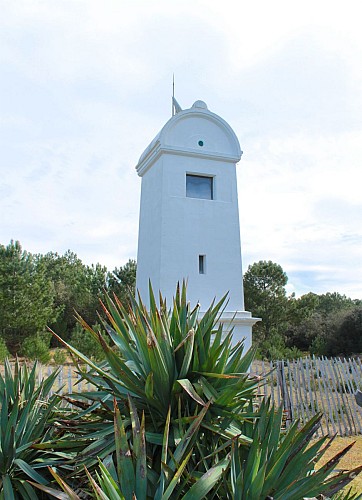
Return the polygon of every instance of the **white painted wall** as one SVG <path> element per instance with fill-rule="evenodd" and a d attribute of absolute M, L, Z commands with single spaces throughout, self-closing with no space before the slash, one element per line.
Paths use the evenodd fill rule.
<path fill-rule="evenodd" d="M 170 306 L 178 280 L 188 279 L 188 297 L 193 307 L 199 301 L 204 312 L 215 297 L 219 299 L 229 291 L 229 301 L 226 310 L 231 313 L 244 312 L 239 317 L 251 322 L 251 314 L 244 311 L 236 170 L 236 163 L 240 160 L 241 152 L 237 137 L 226 122 L 206 108 L 204 103 L 197 101 L 191 109 L 180 112 L 170 119 L 142 155 L 136 168 L 142 180 L 136 286 L 147 305 L 149 279 L 156 294 L 160 290 Z M 211 175 L 214 179 L 214 200 L 208 200 L 186 197 L 186 174 Z M 199 274 L 199 255 L 206 255 L 206 274 Z M 251 343 L 251 326 L 247 326 L 246 333 Z M 240 329 L 245 334 L 246 322 Z M 201 139 L 203 146 L 197 144 Z"/>

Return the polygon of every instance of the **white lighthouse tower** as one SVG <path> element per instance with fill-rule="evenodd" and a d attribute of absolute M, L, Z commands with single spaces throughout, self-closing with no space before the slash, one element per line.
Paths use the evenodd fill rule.
<path fill-rule="evenodd" d="M 137 172 L 142 178 L 136 285 L 143 299 L 147 304 L 149 279 L 156 294 L 160 290 L 170 306 L 177 284 L 186 278 L 188 284 L 188 297 L 192 306 L 200 302 L 200 314 L 208 308 L 214 298 L 220 299 L 227 291 L 229 300 L 221 321 L 228 330 L 231 320 L 234 331 L 234 340 L 240 340 L 245 337 L 245 348 L 251 347 L 252 325 L 257 321 L 244 307 L 236 170 L 236 165 L 242 154 L 238 139 L 229 125 L 219 116 L 209 111 L 204 101 L 196 101 L 190 109 L 178 111 L 166 124 L 142 154 L 136 167 Z"/>

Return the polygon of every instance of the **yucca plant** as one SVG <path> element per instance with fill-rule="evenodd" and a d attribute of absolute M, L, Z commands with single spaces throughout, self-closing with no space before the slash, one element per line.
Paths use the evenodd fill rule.
<path fill-rule="evenodd" d="M 90 445 L 78 456 L 79 462 L 90 467 L 116 450 L 113 429 L 113 398 L 116 399 L 128 436 L 131 428 L 130 395 L 137 414 L 144 414 L 147 461 L 147 468 L 151 471 L 150 487 L 154 495 L 164 478 L 164 432 L 168 417 L 167 453 L 172 455 L 192 424 L 199 421 L 196 432 L 192 434 L 192 443 L 188 442 L 188 452 L 194 446 L 184 473 L 191 484 L 220 461 L 228 457 L 228 447 L 233 439 L 249 447 L 252 439 L 242 435 L 242 424 L 246 418 L 250 418 L 249 402 L 255 396 L 258 380 L 248 375 L 248 369 L 253 357 L 253 350 L 244 355 L 242 343 L 232 346 L 232 332 L 224 336 L 218 322 L 225 300 L 211 305 L 202 318 L 198 320 L 198 308 L 192 309 L 186 299 L 186 286 L 177 288 L 172 310 L 168 311 L 161 296 L 161 307 L 157 307 L 153 293 L 150 288 L 150 310 L 140 301 L 133 300 L 131 310 L 127 312 L 117 298 L 108 298 L 103 307 L 108 321 L 103 323 L 105 332 L 95 331 L 79 318 L 84 328 L 91 333 L 104 349 L 106 360 L 99 364 L 93 362 L 76 349 L 63 342 L 78 360 L 90 367 L 90 372 L 83 372 L 83 377 L 98 389 L 94 391 L 72 396 L 71 402 L 83 409 L 68 419 L 73 421 L 72 431 L 81 438 L 92 440 Z M 113 345 L 109 345 L 103 337 L 107 334 Z M 180 464 L 175 461 L 174 469 Z"/>
<path fill-rule="evenodd" d="M 38 498 L 33 487 L 27 482 L 28 478 L 41 484 L 47 484 L 51 478 L 47 466 L 55 466 L 65 461 L 64 452 L 56 451 L 55 430 L 53 423 L 54 410 L 59 399 L 55 397 L 47 399 L 57 376 L 57 371 L 44 379 L 37 385 L 36 363 L 30 371 L 25 364 L 21 365 L 17 360 L 12 370 L 9 360 L 5 360 L 4 375 L 0 375 L 0 498 L 8 499 L 19 498 L 31 499 Z M 64 442 L 61 449 L 65 448 L 66 443 Z"/>
<path fill-rule="evenodd" d="M 170 411 L 167 419 L 162 442 L 164 474 L 159 482 L 156 473 L 147 467 L 146 442 L 145 435 L 144 418 L 140 421 L 131 397 L 129 401 L 131 411 L 132 433 L 128 441 L 124 422 L 115 401 L 114 431 L 116 447 L 115 457 L 109 456 L 105 461 L 99 461 L 99 467 L 92 474 L 85 468 L 86 473 L 89 483 L 89 488 L 93 490 L 93 494 L 84 487 L 78 495 L 69 485 L 54 469 L 50 469 L 53 476 L 67 497 L 76 500 L 87 497 L 93 497 L 105 500 L 134 499 L 145 500 L 149 498 L 163 500 L 167 500 L 171 498 L 193 499 L 205 497 L 221 477 L 230 462 L 230 458 L 219 461 L 217 465 L 197 480 L 190 483 L 189 479 L 184 476 L 184 471 L 188 463 L 195 444 L 193 438 L 198 429 L 206 410 L 191 424 L 171 455 L 168 451 L 168 443 L 170 419 Z M 64 499 L 63 493 L 53 487 L 31 482 L 32 485 L 56 498 Z M 159 487 L 150 487 L 150 483 Z"/>
<path fill-rule="evenodd" d="M 103 307 L 107 320 L 103 322 L 103 332 L 94 330 L 79 317 L 80 324 L 98 341 L 105 353 L 105 361 L 97 364 L 57 337 L 79 362 L 89 367 L 89 372 L 80 370 L 84 378 L 97 389 L 67 398 L 76 408 L 63 425 L 78 439 L 90 443 L 78 454 L 74 464 L 78 478 L 85 466 L 97 498 L 124 498 L 130 500 L 137 496 L 137 500 L 178 498 L 186 500 L 206 498 L 225 499 L 262 499 L 270 495 L 279 498 L 301 499 L 305 493 L 327 491 L 338 486 L 339 479 L 331 483 L 327 477 L 331 470 L 331 463 L 319 473 L 314 473 L 314 461 L 319 455 L 323 440 L 307 451 L 305 447 L 316 429 L 317 420 L 313 420 L 300 431 L 297 423 L 286 433 L 281 430 L 281 412 L 257 401 L 256 388 L 259 381 L 246 373 L 255 353 L 251 350 L 243 356 L 243 344 L 232 345 L 232 331 L 224 336 L 218 322 L 225 300 L 212 304 L 202 318 L 198 318 L 198 308 L 192 309 L 186 299 L 186 289 L 185 285 L 177 288 L 172 310 L 168 310 L 161 296 L 158 308 L 151 288 L 149 311 L 140 300 L 133 300 L 131 310 L 127 312 L 117 298 L 108 298 Z M 62 487 L 70 488 L 60 474 L 53 474 Z M 97 463 L 100 467 L 95 479 L 90 479 Z M 344 487 L 348 476 L 344 474 L 339 478 Z"/>
<path fill-rule="evenodd" d="M 343 488 L 362 470 L 362 466 L 350 471 L 333 472 L 337 464 L 353 445 L 348 446 L 322 467 L 316 470 L 316 464 L 331 444 L 334 438 L 322 437 L 311 444 L 311 440 L 320 426 L 322 415 L 316 415 L 301 428 L 298 420 L 286 431 L 282 431 L 282 408 L 277 409 L 268 401 L 263 401 L 258 412 L 258 418 L 254 424 L 245 424 L 250 428 L 243 431 L 252 437 L 252 446 L 246 450 L 235 442 L 232 449 L 231 472 L 230 482 L 227 483 L 230 489 L 224 498 L 231 498 L 235 500 L 263 500 L 268 497 L 277 500 L 300 500 L 306 496 L 313 497 L 324 494 L 321 498 L 328 498 Z M 338 498 L 352 498 L 341 494 Z"/>
<path fill-rule="evenodd" d="M 108 456 L 92 474 L 85 468 L 89 484 L 89 496 L 83 488 L 80 497 L 52 468 L 51 473 L 66 495 L 53 487 L 30 483 L 57 499 L 70 498 L 76 500 L 89 497 L 104 500 L 115 500 L 131 498 L 142 500 L 149 498 L 163 500 L 173 499 L 196 500 L 207 498 L 216 485 L 212 498 L 220 498 L 236 500 L 259 500 L 270 499 L 301 500 L 307 495 L 317 499 L 350 500 L 359 500 L 361 496 L 350 492 L 333 494 L 349 483 L 362 470 L 361 466 L 352 471 L 332 472 L 340 460 L 353 445 L 348 446 L 320 469 L 316 470 L 314 466 L 331 444 L 333 438 L 323 437 L 310 445 L 310 440 L 320 424 L 321 415 L 317 415 L 299 430 L 297 421 L 287 432 L 281 432 L 282 409 L 277 410 L 267 402 L 263 402 L 258 413 L 258 419 L 252 424 L 248 424 L 254 441 L 249 449 L 241 446 L 235 438 L 227 447 L 232 451 L 196 481 L 190 481 L 191 477 L 184 474 L 196 443 L 192 439 L 202 419 L 202 415 L 190 427 L 178 444 L 173 455 L 168 454 L 168 440 L 170 413 L 166 422 L 163 441 L 163 456 L 164 474 L 162 480 L 158 482 L 158 488 L 150 493 L 148 476 L 154 484 L 155 475 L 147 466 L 146 446 L 144 420 L 140 421 L 130 397 L 132 432 L 128 441 L 123 420 L 115 403 L 114 429 L 116 446 L 116 457 Z M 213 454 L 217 454 L 219 450 L 214 450 Z"/>

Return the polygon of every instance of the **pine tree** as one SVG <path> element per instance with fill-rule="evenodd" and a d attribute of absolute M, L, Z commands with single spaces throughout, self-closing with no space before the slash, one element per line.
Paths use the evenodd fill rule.
<path fill-rule="evenodd" d="M 28 336 L 45 333 L 47 325 L 56 319 L 57 311 L 53 308 L 54 298 L 54 288 L 52 283 L 46 275 L 45 270 L 42 266 L 38 266 L 33 255 L 23 250 L 19 242 L 12 242 L 6 246 L 0 245 L 0 335 L 6 342 L 12 353 L 17 353 L 24 339 Z"/>

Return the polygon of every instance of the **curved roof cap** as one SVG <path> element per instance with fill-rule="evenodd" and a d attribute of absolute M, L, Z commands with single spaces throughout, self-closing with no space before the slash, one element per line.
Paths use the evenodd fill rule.
<path fill-rule="evenodd" d="M 136 167 L 138 173 L 141 177 L 159 157 L 163 153 L 176 154 L 196 156 L 235 163 L 239 161 L 242 153 L 240 149 L 240 144 L 234 132 L 227 122 L 217 115 L 209 111 L 205 102 L 197 100 L 190 109 L 182 110 L 177 113 L 168 121 L 142 154 Z"/>

